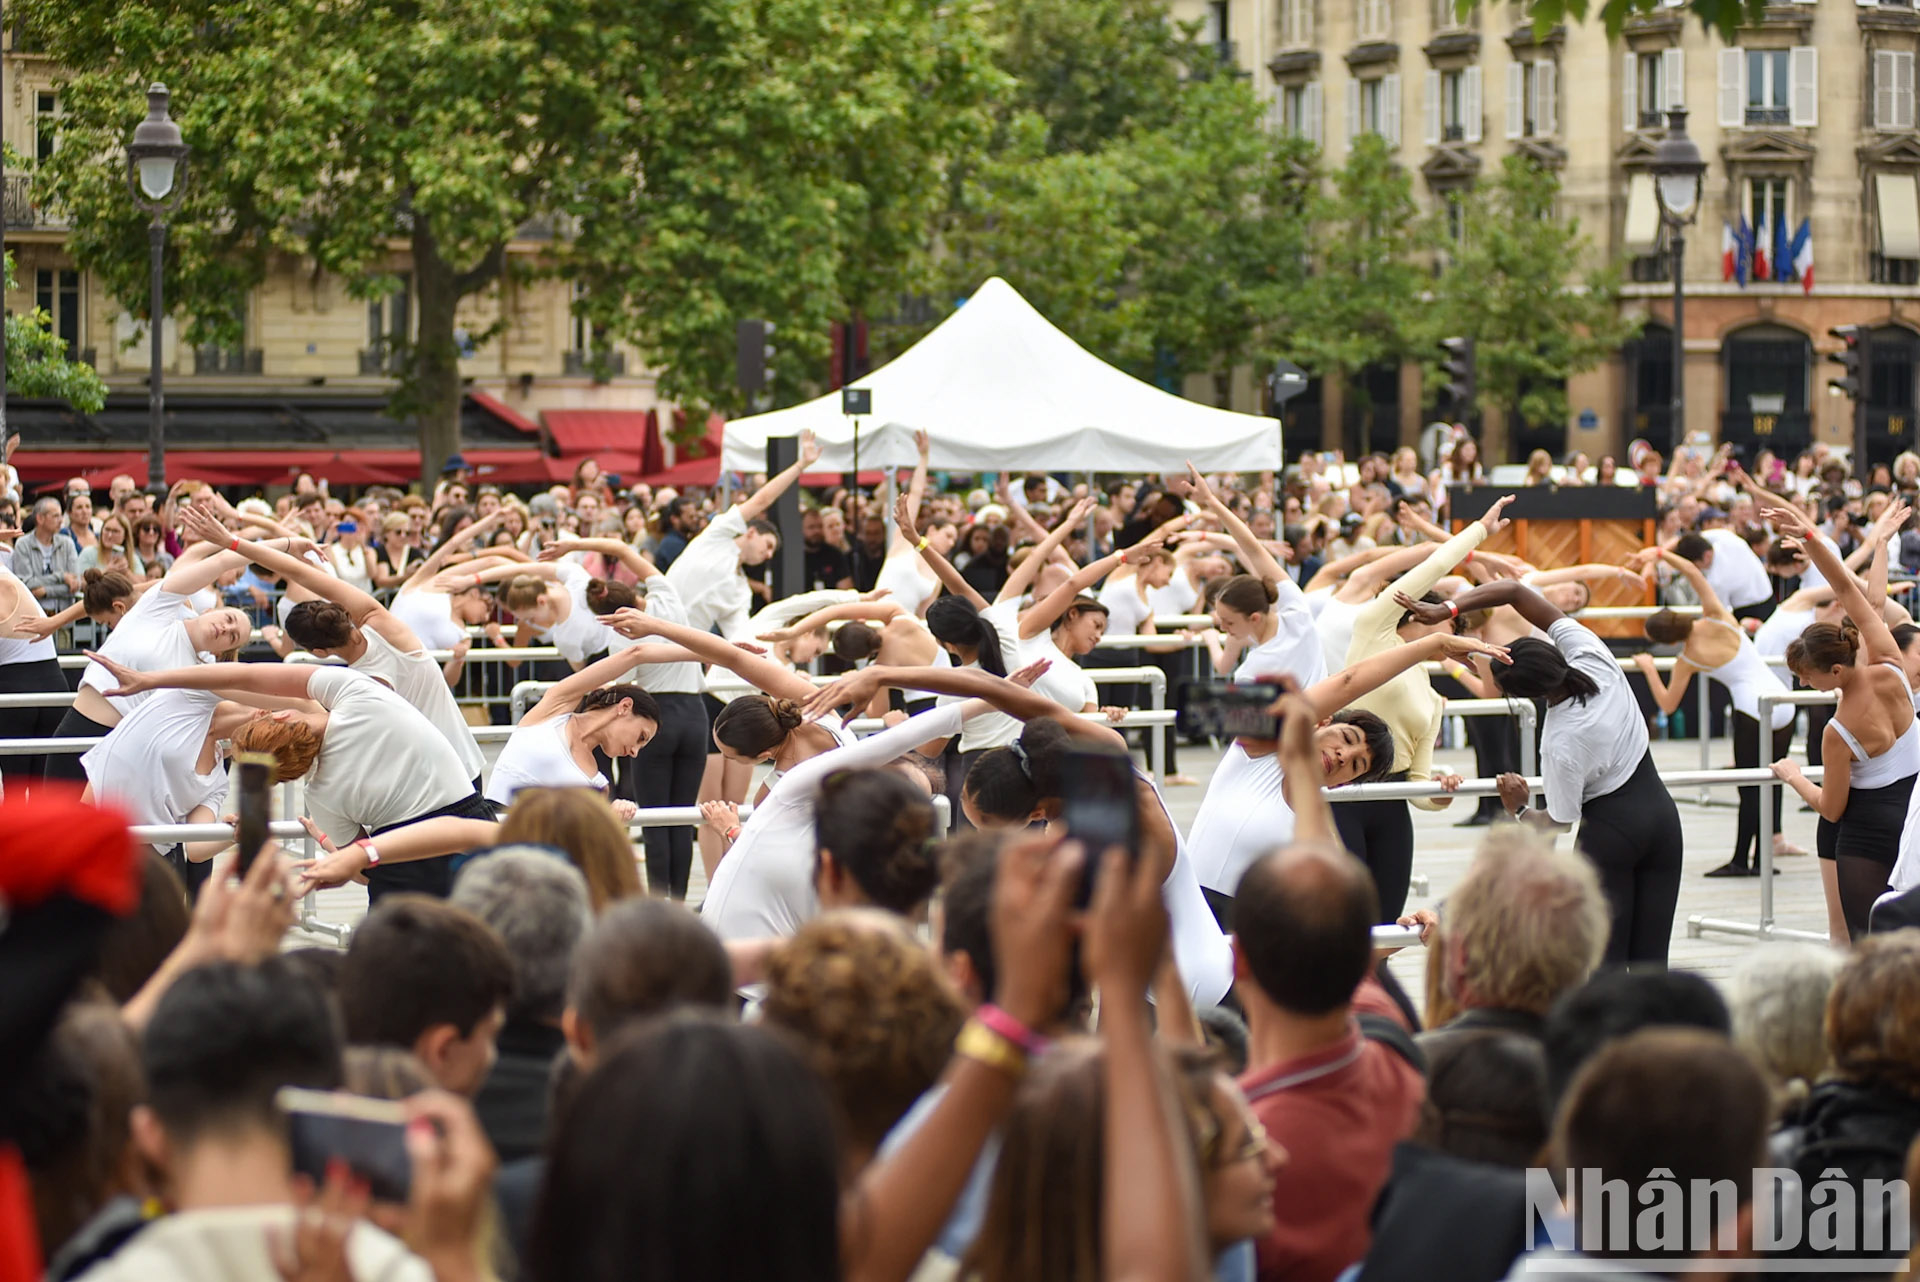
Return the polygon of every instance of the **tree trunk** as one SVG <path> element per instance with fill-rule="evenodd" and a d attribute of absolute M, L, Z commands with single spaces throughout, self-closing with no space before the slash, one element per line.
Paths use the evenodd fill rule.
<path fill-rule="evenodd" d="M 414 383 L 413 400 L 419 429 L 423 491 L 430 499 L 446 459 L 461 450 L 460 417 L 462 394 L 455 321 L 460 295 L 457 270 L 440 255 L 435 238 L 423 219 L 417 216 L 412 239 L 417 330 L 412 355 Z"/>
<path fill-rule="evenodd" d="M 1216 408 L 1231 409 L 1232 381 L 1232 368 L 1213 374 L 1215 402 Z"/>

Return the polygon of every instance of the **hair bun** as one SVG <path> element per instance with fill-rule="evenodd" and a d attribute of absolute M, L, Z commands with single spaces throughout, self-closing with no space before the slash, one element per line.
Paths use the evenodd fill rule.
<path fill-rule="evenodd" d="M 90 568 L 84 572 L 82 579 L 84 584 L 92 584 L 104 578 L 107 572 L 99 568 Z"/>
<path fill-rule="evenodd" d="M 584 597 L 590 603 L 604 600 L 607 594 L 607 584 L 605 580 L 595 578 L 590 580 L 584 590 Z"/>
<path fill-rule="evenodd" d="M 791 699 L 769 697 L 770 705 L 776 720 L 783 730 L 791 731 L 803 723 L 804 717 L 801 705 Z"/>
<path fill-rule="evenodd" d="M 1266 598 L 1269 603 L 1277 602 L 1278 594 L 1277 584 L 1262 580 L 1262 585 L 1266 594 Z"/>

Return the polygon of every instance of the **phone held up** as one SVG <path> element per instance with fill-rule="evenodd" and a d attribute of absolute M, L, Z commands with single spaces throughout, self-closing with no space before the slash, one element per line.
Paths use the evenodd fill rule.
<path fill-rule="evenodd" d="M 409 1199 L 412 1166 L 405 1142 L 407 1115 L 402 1103 L 339 1092 L 328 1092 L 286 1087 L 276 1092 L 276 1102 L 287 1118 L 293 1171 L 312 1180 L 316 1188 L 324 1184 L 329 1164 L 338 1159 L 356 1176 L 367 1182 L 373 1200 L 403 1204 Z"/>
<path fill-rule="evenodd" d="M 1184 735 L 1228 740 L 1240 738 L 1270 740 L 1279 739 L 1280 718 L 1270 710 L 1287 691 L 1277 684 L 1259 682 L 1239 684 L 1222 681 L 1189 684 L 1183 691 L 1177 716 L 1178 730 Z"/>
<path fill-rule="evenodd" d="M 1131 861 L 1137 861 L 1141 852 L 1141 834 L 1134 768 L 1130 755 L 1117 749 L 1074 747 L 1066 751 L 1061 787 L 1062 805 L 1061 816 L 1069 838 L 1080 843 L 1085 851 L 1085 864 L 1076 903 L 1083 908 L 1091 901 L 1099 866 L 1106 851 L 1117 846 L 1125 850 Z"/>
<path fill-rule="evenodd" d="M 243 751 L 235 754 L 234 761 L 239 784 L 237 839 L 237 875 L 244 878 L 269 838 L 271 790 L 275 757 L 268 753 Z"/>

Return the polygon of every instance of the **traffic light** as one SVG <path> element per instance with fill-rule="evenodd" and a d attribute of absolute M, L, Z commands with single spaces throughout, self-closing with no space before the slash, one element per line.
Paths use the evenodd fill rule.
<path fill-rule="evenodd" d="M 772 322 L 760 320 L 742 320 L 737 325 L 737 381 L 739 388 L 750 396 L 760 394 L 767 386 L 776 350 L 771 341 L 776 328 Z"/>
<path fill-rule="evenodd" d="M 1446 354 L 1442 367 L 1443 382 L 1436 397 L 1436 405 L 1441 417 L 1465 419 L 1470 418 L 1477 400 L 1475 342 L 1472 338 L 1453 337 L 1442 340 L 1441 345 Z"/>
<path fill-rule="evenodd" d="M 1842 349 L 1832 354 L 1827 358 L 1839 365 L 1844 372 L 1842 376 L 1831 379 L 1829 385 L 1835 391 L 1857 401 L 1861 398 L 1866 385 L 1865 345 L 1866 335 L 1865 327 L 1857 325 L 1844 325 L 1830 329 L 1829 334 L 1843 343 Z"/>

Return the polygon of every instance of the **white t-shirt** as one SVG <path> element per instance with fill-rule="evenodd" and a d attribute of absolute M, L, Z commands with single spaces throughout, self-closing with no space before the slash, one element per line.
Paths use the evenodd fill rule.
<path fill-rule="evenodd" d="M 1050 667 L 1031 687 L 1034 693 L 1043 695 L 1075 713 L 1098 705 L 1098 693 L 1096 685 L 1080 665 L 1061 651 L 1053 641 L 1051 632 L 1044 632 L 1021 643 L 1018 660 L 1010 669 L 1018 669 L 1043 659 L 1050 661 Z"/>
<path fill-rule="evenodd" d="M 1201 594 L 1182 569 L 1177 570 L 1167 586 L 1148 590 L 1148 602 L 1155 617 L 1187 615 L 1193 613 L 1200 600 Z"/>
<path fill-rule="evenodd" d="M 96 799 L 120 806 L 135 824 L 179 824 L 199 806 L 216 807 L 228 791 L 227 769 L 217 754 L 210 772 L 201 775 L 196 769 L 220 696 L 213 691 L 172 688 L 145 692 L 151 696 L 123 716 L 109 734 L 80 758 Z"/>
<path fill-rule="evenodd" d="M 136 671 L 153 672 L 190 667 L 203 661 L 187 634 L 184 624 L 198 616 L 191 599 L 157 586 L 148 590 L 125 614 L 98 652 Z M 83 672 L 80 684 L 100 692 L 117 687 L 117 683 L 101 664 L 89 661 Z M 124 715 L 149 699 L 158 691 L 148 691 L 108 701 Z"/>
<path fill-rule="evenodd" d="M 736 506 L 715 517 L 687 546 L 664 573 L 679 594 L 688 614 L 688 626 L 704 631 L 716 630 L 730 641 L 750 640 L 752 593 L 740 568 L 739 552 L 734 540 L 748 532 L 746 523 Z"/>
<path fill-rule="evenodd" d="M 383 678 L 392 689 L 422 713 L 444 737 L 472 779 L 479 778 L 486 761 L 438 663 L 421 650 L 403 652 L 371 628 L 360 628 L 368 649 L 351 668 Z"/>
<path fill-rule="evenodd" d="M 1006 746 L 1017 739 L 1024 727 L 1022 722 L 1001 712 L 992 711 L 968 719 L 961 730 L 959 750 L 964 753 Z M 1021 652 L 1017 634 L 1018 601 L 1012 599 L 991 605 L 979 615 L 997 633 L 1003 663 L 1010 674 L 1022 666 L 1019 660 Z M 940 696 L 938 702 L 942 705 L 964 701 L 958 696 Z M 965 666 L 978 669 L 980 665 L 976 662 Z"/>
<path fill-rule="evenodd" d="M 1595 634 L 1574 620 L 1563 618 L 1552 625 L 1548 635 L 1571 666 L 1594 679 L 1599 691 L 1582 702 L 1570 698 L 1546 710 L 1539 747 L 1547 813 L 1558 824 L 1571 825 L 1579 821 L 1585 801 L 1615 792 L 1635 773 L 1649 749 L 1649 739 L 1641 711 L 1612 653 Z"/>
<path fill-rule="evenodd" d="M 319 757 L 307 777 L 308 814 L 331 840 L 343 844 L 458 803 L 473 793 L 472 778 L 438 729 L 408 701 L 368 675 L 343 667 L 316 667 L 309 676 L 309 694 L 330 713 Z"/>
<path fill-rule="evenodd" d="M 1186 840 L 1202 887 L 1232 896 L 1248 866 L 1262 854 L 1290 842 L 1294 828 L 1294 817 L 1284 798 L 1283 777 L 1276 752 L 1254 758 L 1236 741 L 1228 748 L 1215 769 Z"/>
<path fill-rule="evenodd" d="M 534 724 L 517 726 L 495 762 L 485 790 L 485 799 L 500 805 L 510 805 L 517 790 L 528 787 L 588 787 L 604 793 L 609 786 L 605 775 L 596 769 L 591 775 L 581 770 L 568 745 L 566 730 L 572 714 L 567 712 Z"/>
<path fill-rule="evenodd" d="M 1151 605 L 1140 597 L 1134 578 L 1108 582 L 1099 593 L 1098 600 L 1107 608 L 1109 616 L 1107 634 L 1117 636 L 1141 634 L 1143 624 L 1154 615 Z"/>
<path fill-rule="evenodd" d="M 1329 670 L 1325 649 L 1306 595 L 1290 581 L 1283 580 L 1278 587 L 1279 595 L 1272 608 L 1277 627 L 1273 637 L 1245 652 L 1233 675 L 1234 681 L 1245 683 L 1282 673 L 1290 675 L 1304 688 L 1324 679 Z M 1344 657 L 1333 669 L 1344 666 Z M 1350 640 L 1351 624 L 1346 633 Z"/>
<path fill-rule="evenodd" d="M 1761 560 L 1738 534 L 1726 529 L 1711 529 L 1702 533 L 1714 550 L 1712 562 L 1703 572 L 1711 588 L 1730 609 L 1738 609 L 1769 600 L 1772 594 L 1771 582 Z"/>
<path fill-rule="evenodd" d="M 448 594 L 420 589 L 397 593 L 389 611 L 412 630 L 428 650 L 450 650 L 468 636 L 463 626 L 453 620 L 452 599 Z"/>
<path fill-rule="evenodd" d="M 586 590 L 593 577 L 579 566 L 564 561 L 558 564 L 559 581 L 572 601 L 568 615 L 540 634 L 542 640 L 555 646 L 563 657 L 576 667 L 583 666 L 588 658 L 625 646 L 624 639 L 613 632 L 591 611 L 586 598 Z"/>
<path fill-rule="evenodd" d="M 57 647 L 52 637 L 40 640 L 0 638 L 0 665 L 36 662 L 57 659 Z M 22 596 L 29 603 L 26 618 L 46 618 L 45 611 L 22 585 Z M 0 568 L 0 575 L 19 581 L 9 568 Z"/>
<path fill-rule="evenodd" d="M 697 662 L 641 664 L 629 679 L 651 693 L 701 693 L 704 687 L 702 668 Z M 645 612 L 654 618 L 688 627 L 689 617 L 684 602 L 671 582 L 662 574 L 648 579 L 645 584 Z M 614 633 L 614 647 L 625 646 L 625 640 Z"/>
<path fill-rule="evenodd" d="M 716 870 L 701 909 L 702 920 L 724 940 L 789 936 L 820 910 L 814 885 L 816 850 L 813 807 L 823 781 L 837 770 L 882 766 L 928 740 L 952 736 L 963 727 L 959 704 L 926 711 L 863 740 L 815 756 L 784 773 L 743 823 L 741 833 Z"/>

